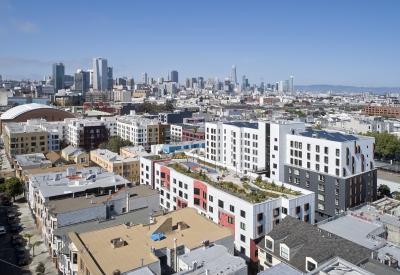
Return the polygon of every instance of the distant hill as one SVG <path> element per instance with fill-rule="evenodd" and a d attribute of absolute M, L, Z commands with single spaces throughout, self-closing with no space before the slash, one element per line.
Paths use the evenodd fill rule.
<path fill-rule="evenodd" d="M 324 93 L 328 91 L 331 91 L 335 93 L 341 93 L 345 92 L 350 93 L 357 93 L 370 92 L 374 94 L 396 93 L 396 92 L 400 93 L 400 87 L 358 87 L 350 86 L 330 85 L 295 85 L 294 88 L 295 91 L 318 92 Z"/>

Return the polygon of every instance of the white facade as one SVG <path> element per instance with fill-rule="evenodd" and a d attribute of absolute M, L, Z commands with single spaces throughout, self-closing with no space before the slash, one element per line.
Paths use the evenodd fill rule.
<path fill-rule="evenodd" d="M 129 91 L 114 91 L 114 100 L 115 102 L 119 101 L 120 102 L 131 102 L 132 98 L 131 97 L 132 93 Z"/>
<path fill-rule="evenodd" d="M 147 125 L 156 125 L 160 124 L 157 118 L 155 119 L 151 119 L 143 118 L 140 116 L 128 115 L 130 116 L 125 116 L 117 118 L 117 135 L 132 142 L 134 146 L 138 146 L 142 145 L 143 146 L 147 144 Z"/>
<path fill-rule="evenodd" d="M 304 220 L 306 219 L 310 222 L 314 220 L 314 203 L 315 197 L 314 192 L 294 187 L 291 189 L 301 191 L 302 195 L 288 198 L 282 197 L 270 199 L 260 203 L 255 204 L 225 192 L 206 183 L 201 181 L 200 185 L 206 186 L 206 194 L 200 192 L 207 204 L 203 204 L 197 205 L 193 202 L 195 198 L 194 189 L 200 182 L 178 172 L 171 168 L 165 166 L 166 163 L 160 162 L 154 164 L 154 175 L 155 187 L 161 191 L 160 201 L 161 206 L 167 209 L 172 210 L 179 209 L 178 200 L 182 202 L 187 203 L 187 207 L 192 207 L 197 209 L 199 213 L 213 221 L 222 225 L 229 227 L 235 231 L 235 243 L 237 251 L 245 251 L 246 258 L 250 258 L 254 253 L 251 243 L 268 233 L 279 221 L 288 215 Z M 163 182 L 162 171 L 169 170 L 169 177 L 170 181 L 169 188 Z M 223 223 L 220 218 L 224 213 L 229 217 L 233 217 L 232 223 L 228 225 Z M 221 206 L 220 201 L 224 202 Z M 306 210 L 305 205 L 308 205 Z"/>
<path fill-rule="evenodd" d="M 310 137 L 299 135 L 287 135 L 286 148 L 284 163 L 289 164 L 311 170 L 321 173 L 337 177 L 345 177 L 354 174 L 362 173 L 373 168 L 374 164 L 373 148 L 375 142 L 373 138 L 358 136 L 353 140 L 345 141 L 336 141 L 326 139 L 317 134 Z M 296 158 L 294 150 L 300 150 Z"/>
<path fill-rule="evenodd" d="M 170 130 L 171 140 L 172 141 L 178 142 L 182 141 L 182 125 L 179 125 L 171 124 Z"/>

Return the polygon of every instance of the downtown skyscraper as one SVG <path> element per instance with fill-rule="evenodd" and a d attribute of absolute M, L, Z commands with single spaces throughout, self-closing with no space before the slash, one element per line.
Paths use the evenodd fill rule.
<path fill-rule="evenodd" d="M 232 65 L 232 69 L 231 80 L 233 83 L 237 83 L 236 67 L 235 65 Z"/>
<path fill-rule="evenodd" d="M 288 91 L 289 93 L 293 93 L 294 91 L 294 81 L 293 76 L 290 76 L 289 83 L 289 87 Z"/>
<path fill-rule="evenodd" d="M 95 90 L 102 91 L 106 91 L 108 87 L 108 82 L 107 63 L 107 59 L 104 59 L 100 57 L 101 58 L 94 58 L 93 61 L 93 89 Z"/>
<path fill-rule="evenodd" d="M 59 89 L 64 89 L 65 85 L 65 68 L 63 64 L 64 63 L 59 62 L 54 64 L 53 65 L 53 80 L 54 93 L 57 93 Z"/>
<path fill-rule="evenodd" d="M 180 82 L 178 80 L 178 72 L 174 70 L 172 71 L 171 72 L 171 82 L 176 82 L 176 83 Z"/>

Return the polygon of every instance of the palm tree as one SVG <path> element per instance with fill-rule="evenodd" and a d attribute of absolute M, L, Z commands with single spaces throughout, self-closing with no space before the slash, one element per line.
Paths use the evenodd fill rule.
<path fill-rule="evenodd" d="M 193 133 L 196 134 L 197 132 L 197 127 L 193 127 Z"/>
<path fill-rule="evenodd" d="M 41 241 L 37 241 L 33 243 L 32 246 L 33 252 L 32 256 L 34 256 L 34 251 L 35 247 L 36 247 L 40 246 L 42 242 Z"/>
<path fill-rule="evenodd" d="M 28 242 L 29 240 L 28 245 L 30 245 L 30 239 L 35 235 L 33 234 L 27 233 L 23 235 L 23 237 L 28 238 Z"/>

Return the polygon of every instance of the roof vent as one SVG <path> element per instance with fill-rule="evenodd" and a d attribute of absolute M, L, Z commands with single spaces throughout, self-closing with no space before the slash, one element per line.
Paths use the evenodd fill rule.
<path fill-rule="evenodd" d="M 118 270 L 113 271 L 113 275 L 120 275 L 121 274 L 120 270 L 116 269 Z"/>
<path fill-rule="evenodd" d="M 121 238 L 116 238 L 114 239 L 113 239 L 110 241 L 112 246 L 114 249 L 117 248 L 125 246 L 125 241 Z"/>

